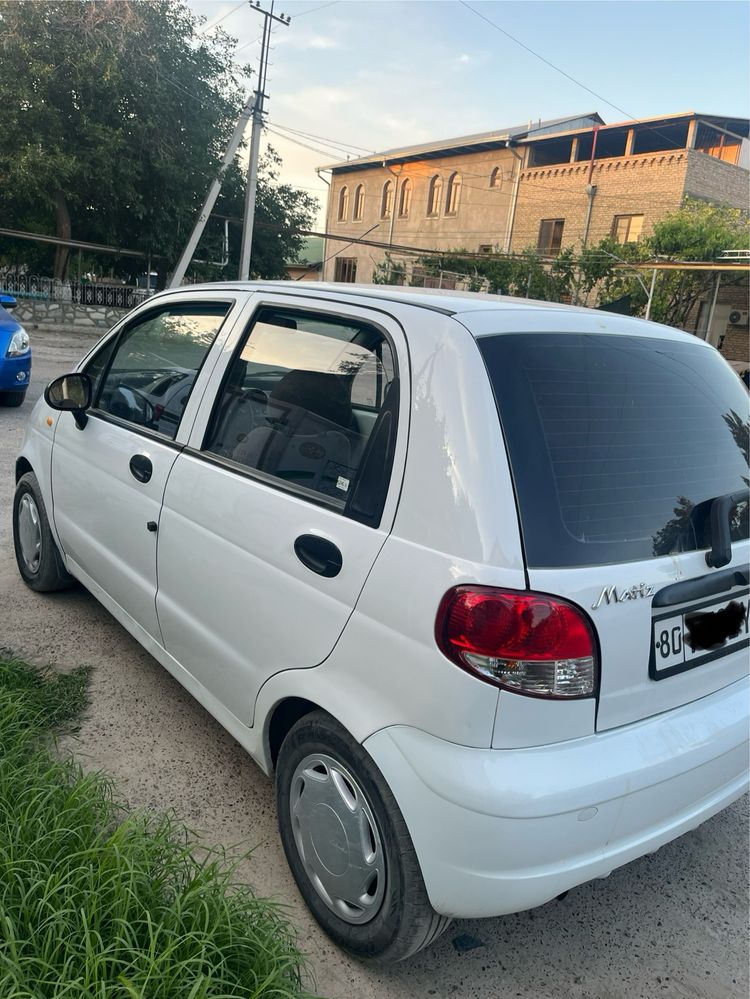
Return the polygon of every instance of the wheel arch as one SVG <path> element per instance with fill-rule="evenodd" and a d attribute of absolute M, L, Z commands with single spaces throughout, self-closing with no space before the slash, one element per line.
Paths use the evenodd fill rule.
<path fill-rule="evenodd" d="M 274 772 L 282 743 L 294 724 L 307 714 L 319 710 L 325 710 L 318 704 L 305 698 L 294 696 L 290 696 L 279 701 L 268 714 L 265 726 L 264 748 L 270 767 L 270 772 Z"/>
<path fill-rule="evenodd" d="M 16 459 L 15 468 L 15 483 L 17 484 L 21 477 L 29 472 L 33 472 L 34 470 L 30 462 L 23 455 Z"/>

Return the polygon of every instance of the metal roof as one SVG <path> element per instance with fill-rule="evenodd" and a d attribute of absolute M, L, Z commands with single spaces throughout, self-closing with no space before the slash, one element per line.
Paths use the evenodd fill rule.
<path fill-rule="evenodd" d="M 460 153 L 484 148 L 489 149 L 501 147 L 511 141 L 546 133 L 552 134 L 563 126 L 567 126 L 566 130 L 605 124 L 597 112 L 591 112 L 505 127 L 489 132 L 479 133 L 386 150 L 366 156 L 326 165 L 318 169 L 338 171 L 359 170 L 375 165 L 381 165 L 383 161 L 398 162 L 441 156 L 451 152 Z"/>

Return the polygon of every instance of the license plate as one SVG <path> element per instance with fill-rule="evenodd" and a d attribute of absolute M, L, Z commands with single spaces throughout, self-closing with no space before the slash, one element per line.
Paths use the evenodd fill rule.
<path fill-rule="evenodd" d="M 649 674 L 652 679 L 658 680 L 701 665 L 748 647 L 750 643 L 749 637 L 750 591 L 745 590 L 728 598 L 717 598 L 676 611 L 666 611 L 654 616 L 652 623 L 652 638 Z"/>

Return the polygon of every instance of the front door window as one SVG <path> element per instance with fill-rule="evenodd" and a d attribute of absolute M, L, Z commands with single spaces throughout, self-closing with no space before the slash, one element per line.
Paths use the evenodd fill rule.
<path fill-rule="evenodd" d="M 86 370 L 94 380 L 94 406 L 96 410 L 173 439 L 199 370 L 231 306 L 228 302 L 183 304 L 166 306 L 140 317 L 121 333 L 113 350 L 109 344 L 91 361 Z M 101 354 L 109 362 L 105 373 L 102 369 Z"/>

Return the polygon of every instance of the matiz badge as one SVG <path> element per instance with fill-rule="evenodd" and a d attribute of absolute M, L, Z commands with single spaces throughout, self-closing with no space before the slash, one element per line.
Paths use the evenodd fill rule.
<path fill-rule="evenodd" d="M 592 606 L 592 610 L 598 609 L 604 600 L 607 604 L 614 603 L 620 603 L 639 598 L 647 598 L 653 596 L 655 591 L 655 586 L 643 582 L 625 589 L 619 589 L 615 586 L 605 586 L 602 590 L 596 602 Z"/>

